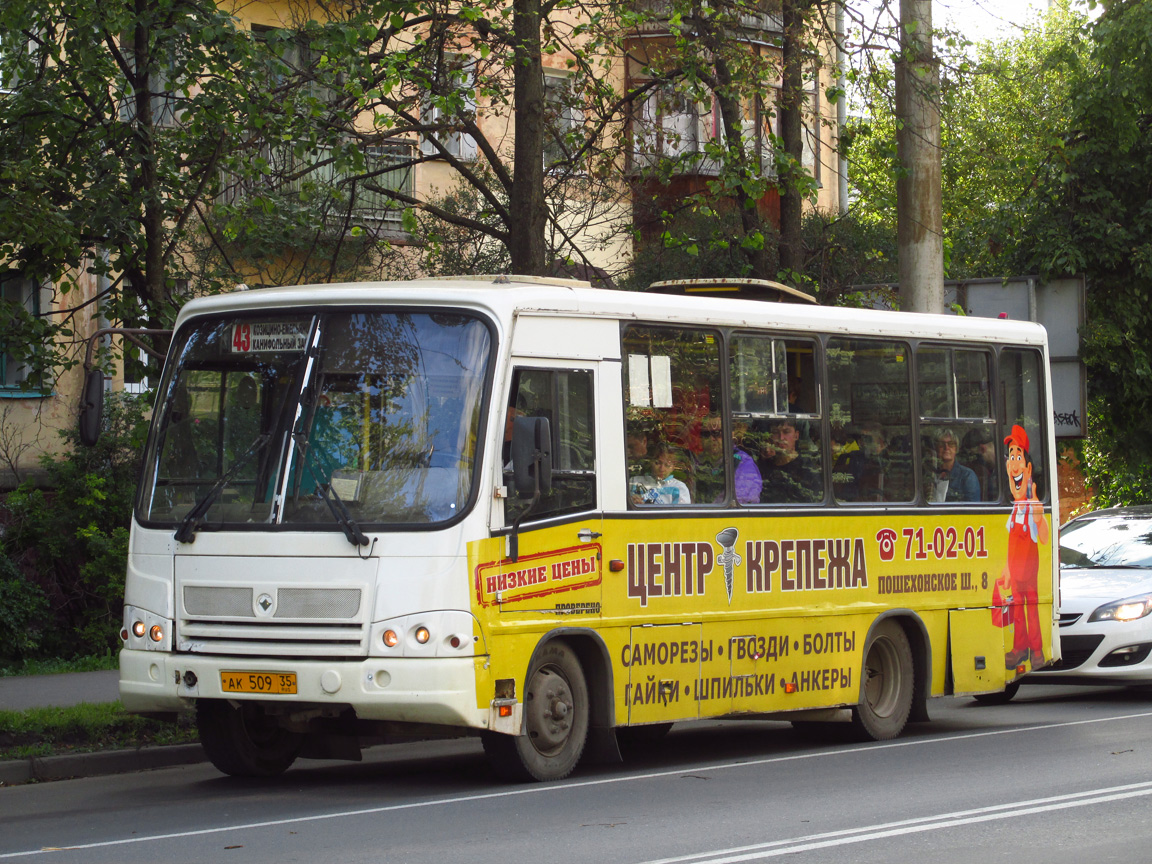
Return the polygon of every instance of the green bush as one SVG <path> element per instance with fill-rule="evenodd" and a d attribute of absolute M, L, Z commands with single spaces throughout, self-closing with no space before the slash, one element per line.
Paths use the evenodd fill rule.
<path fill-rule="evenodd" d="M 39 648 L 49 617 L 49 606 L 43 591 L 36 585 L 26 580 L 6 554 L 0 551 L 0 661 L 19 660 L 35 655 Z"/>
<path fill-rule="evenodd" d="M 4 549 L 25 579 L 38 587 L 49 603 L 52 627 L 42 635 L 35 652 L 41 656 L 73 657 L 117 650 L 131 513 L 146 431 L 145 406 L 138 398 L 111 394 L 106 398 L 101 438 L 93 448 L 81 447 L 74 429 L 61 433 L 73 450 L 68 456 L 57 460 L 46 457 L 41 461 L 49 479 L 45 490 L 25 483 L 9 494 L 5 504 L 9 516 Z"/>

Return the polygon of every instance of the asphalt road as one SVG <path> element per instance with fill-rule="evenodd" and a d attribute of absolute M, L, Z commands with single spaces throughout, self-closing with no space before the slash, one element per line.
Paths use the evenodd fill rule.
<path fill-rule="evenodd" d="M 1152 821 L 1144 817 L 1152 803 L 1152 691 L 1026 687 L 1012 704 L 988 708 L 962 698 L 931 702 L 932 723 L 913 726 L 895 742 L 863 744 L 805 737 L 783 723 L 739 721 L 678 724 L 659 749 L 618 765 L 584 767 L 564 783 L 504 786 L 492 777 L 475 740 L 375 747 L 361 764 L 301 762 L 275 782 L 238 781 L 220 776 L 208 765 L 0 789 L 0 861 L 75 862 L 171 861 L 318 862 L 595 862 L 599 864 L 723 864 L 784 858 L 798 862 L 1071 862 L 1147 862 L 1152 855 Z"/>

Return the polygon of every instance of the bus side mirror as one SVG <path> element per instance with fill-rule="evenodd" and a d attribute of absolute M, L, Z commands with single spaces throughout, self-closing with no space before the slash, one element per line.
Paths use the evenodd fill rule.
<path fill-rule="evenodd" d="M 550 426 L 547 417 L 515 417 L 511 447 L 511 455 L 515 488 L 519 497 L 530 497 L 550 491 L 552 468 Z"/>
<path fill-rule="evenodd" d="M 102 370 L 98 368 L 92 368 L 86 374 L 81 399 L 79 422 L 79 436 L 82 444 L 89 447 L 95 445 L 99 437 L 101 426 L 104 389 L 104 375 Z"/>

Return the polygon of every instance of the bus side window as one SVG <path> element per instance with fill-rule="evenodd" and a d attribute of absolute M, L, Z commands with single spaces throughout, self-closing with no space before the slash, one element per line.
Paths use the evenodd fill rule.
<path fill-rule="evenodd" d="M 595 459 L 595 411 L 593 373 L 589 370 L 521 368 L 514 371 L 511 403 L 506 408 L 505 438 L 513 417 L 519 416 L 548 418 L 552 437 L 552 489 L 526 517 L 527 521 L 594 508 L 596 504 Z M 508 525 L 527 508 L 528 500 L 513 496 L 505 500 L 505 521 Z M 511 469 L 506 452 L 501 455 L 506 487 L 512 490 Z"/>
<path fill-rule="evenodd" d="M 723 426 L 719 333 L 691 328 L 637 326 L 626 329 L 623 340 L 626 409 L 627 481 L 629 506 L 668 505 L 724 505 L 732 485 L 732 432 Z M 658 465 L 656 456 L 664 456 Z"/>
<path fill-rule="evenodd" d="M 739 504 L 809 504 L 822 502 L 824 495 L 820 432 L 819 390 L 816 384 L 817 343 L 807 339 L 788 339 L 762 334 L 740 333 L 733 336 L 729 353 L 729 397 L 734 418 L 736 497 Z M 759 496 L 752 492 L 759 485 Z"/>
<path fill-rule="evenodd" d="M 923 463 L 923 481 L 925 497 L 929 502 L 968 503 L 999 500 L 999 486 L 995 463 L 995 448 L 989 447 L 995 431 L 991 400 L 991 354 L 986 350 L 928 344 L 917 348 L 917 383 Z"/>
<path fill-rule="evenodd" d="M 826 353 L 829 388 L 829 412 L 832 432 L 833 490 L 836 501 L 908 501 L 913 498 L 914 486 L 911 459 L 911 392 L 910 350 L 906 344 L 894 341 L 834 338 L 829 340 Z"/>
<path fill-rule="evenodd" d="M 1034 497 L 1044 502 L 1050 493 L 1043 485 L 1047 455 L 1046 450 L 1048 417 L 1043 410 L 1044 400 L 1044 385 L 1042 356 L 1038 351 L 1025 349 L 1005 349 L 1000 353 L 999 374 L 999 400 L 1004 436 L 1008 435 L 1014 426 L 1021 426 L 1029 439 L 1028 457 L 1031 459 Z M 1006 481 L 1005 448 L 1002 438 L 998 442 L 1000 479 Z"/>

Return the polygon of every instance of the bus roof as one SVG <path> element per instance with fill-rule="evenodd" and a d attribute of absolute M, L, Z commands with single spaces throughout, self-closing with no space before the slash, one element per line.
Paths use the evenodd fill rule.
<path fill-rule="evenodd" d="M 375 305 L 452 306 L 487 311 L 496 318 L 509 321 L 515 315 L 610 318 L 626 322 L 639 321 L 703 327 L 765 327 L 796 332 L 821 332 L 839 335 L 894 336 L 952 340 L 990 340 L 1034 345 L 1046 343 L 1046 333 L 1041 325 L 1013 320 L 898 312 L 792 303 L 774 303 L 697 294 L 687 295 L 639 292 L 594 288 L 584 281 L 520 276 L 465 276 L 456 278 L 430 278 L 399 281 L 339 283 L 245 290 L 191 300 L 180 312 L 178 326 L 191 316 L 255 310 L 327 306 L 362 307 Z"/>

